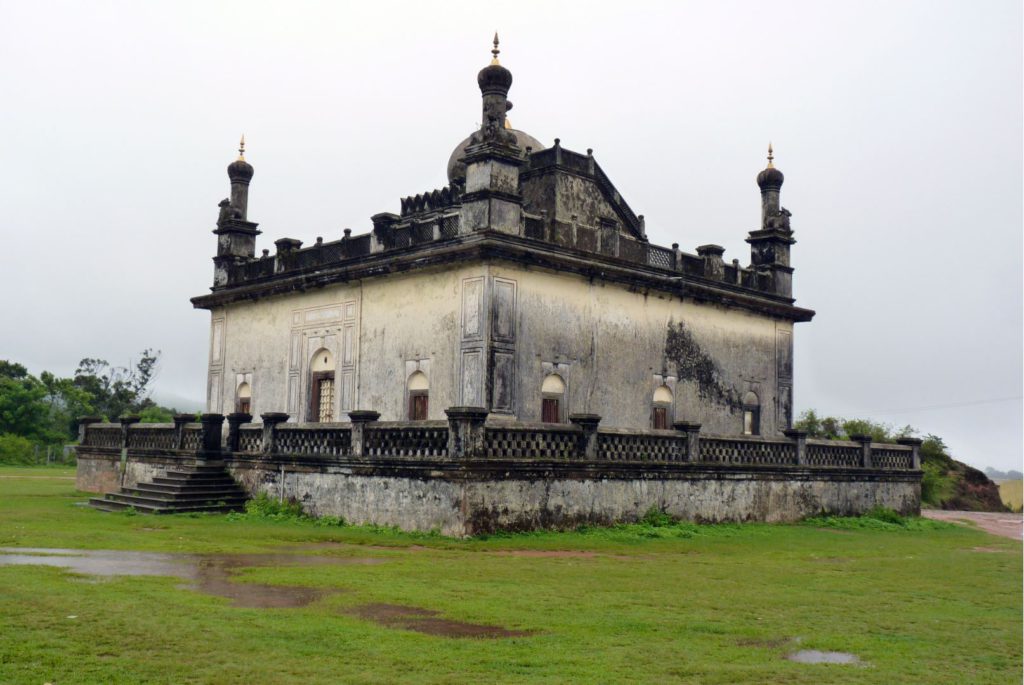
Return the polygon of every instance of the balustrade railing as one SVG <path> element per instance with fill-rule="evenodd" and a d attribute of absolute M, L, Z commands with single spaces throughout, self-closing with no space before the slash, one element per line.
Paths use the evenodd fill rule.
<path fill-rule="evenodd" d="M 613 431 L 605 429 L 598 432 L 598 456 L 600 460 L 621 462 L 640 461 L 660 461 L 669 462 L 686 461 L 686 437 L 674 431 L 656 431 L 640 432 L 620 430 Z"/>
<path fill-rule="evenodd" d="M 91 424 L 87 428 L 82 444 L 91 447 L 114 448 L 118 448 L 122 447 L 122 430 L 120 424 Z"/>
<path fill-rule="evenodd" d="M 239 444 L 238 451 L 245 453 L 258 453 L 262 451 L 262 437 L 263 431 L 262 426 L 253 424 L 248 424 L 240 426 L 239 433 Z"/>
<path fill-rule="evenodd" d="M 127 447 L 146 449 L 175 449 L 177 445 L 173 424 L 135 424 L 128 427 L 127 442 Z"/>
<path fill-rule="evenodd" d="M 797 461 L 797 452 L 795 442 L 787 440 L 766 440 L 747 438 L 708 436 L 701 436 L 700 445 L 700 460 L 705 462 L 733 464 L 795 465 Z"/>
<path fill-rule="evenodd" d="M 563 459 L 568 460 L 577 457 L 580 441 L 580 431 L 574 426 L 566 426 L 555 424 L 509 424 L 486 427 L 484 447 L 487 458 L 506 459 Z"/>
<path fill-rule="evenodd" d="M 838 441 L 808 440 L 806 448 L 807 452 L 807 464 L 813 466 L 852 467 L 857 467 L 862 465 L 863 454 L 861 445 L 852 442 Z"/>
<path fill-rule="evenodd" d="M 448 424 L 444 421 L 423 421 L 403 424 L 374 423 L 366 430 L 364 438 L 364 455 L 370 457 L 406 458 L 411 457 L 446 457 L 448 449 Z"/>
<path fill-rule="evenodd" d="M 919 470 L 919 440 L 901 439 L 898 445 L 872 444 L 869 437 L 855 437 L 858 442 L 815 440 L 798 431 L 786 431 L 787 438 L 702 435 L 698 424 L 677 423 L 674 430 L 598 429 L 599 416 L 571 415 L 572 424 L 486 422 L 486 411 L 473 408 L 451 408 L 448 421 L 378 422 L 376 412 L 354 412 L 350 423 L 288 424 L 286 414 L 263 414 L 263 424 L 241 423 L 251 417 L 231 415 L 230 441 L 222 442 L 223 416 L 204 413 L 201 423 L 192 423 L 188 416 L 175 417 L 175 424 L 139 424 L 136 417 L 124 417 L 120 424 L 100 423 L 98 419 L 82 420 L 81 445 L 88 448 L 158 450 L 195 453 L 205 458 L 220 458 L 219 453 L 234 450 L 237 455 L 279 455 L 333 459 L 352 457 L 443 460 L 472 459 L 605 462 L 610 463 L 698 463 L 736 466 L 820 468 L 866 468 L 886 470 Z"/>
<path fill-rule="evenodd" d="M 331 456 L 336 457 L 349 456 L 351 452 L 351 426 L 347 424 L 327 424 L 284 425 L 277 427 L 272 452 L 278 454 L 290 454 L 302 456 Z"/>

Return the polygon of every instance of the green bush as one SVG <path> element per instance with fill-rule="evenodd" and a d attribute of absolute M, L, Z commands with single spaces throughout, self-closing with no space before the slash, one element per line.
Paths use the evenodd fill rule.
<path fill-rule="evenodd" d="M 312 517 L 305 514 L 300 504 L 295 500 L 280 501 L 264 493 L 260 493 L 245 503 L 245 514 L 237 513 L 228 514 L 228 520 L 234 520 L 259 519 L 275 521 L 306 522 L 323 527 L 342 526 L 347 525 L 343 518 L 334 516 Z"/>
<path fill-rule="evenodd" d="M 33 464 L 36 460 L 33 443 L 29 440 L 21 436 L 10 434 L 0 434 L 0 464 L 16 465 L 29 464 Z"/>
<path fill-rule="evenodd" d="M 658 507 L 652 506 L 639 521 L 640 524 L 657 528 L 671 526 L 677 522 L 677 519 Z"/>
<path fill-rule="evenodd" d="M 305 517 L 301 505 L 294 501 L 280 501 L 270 497 L 265 493 L 259 493 L 256 497 L 249 500 L 245 506 L 246 513 L 254 517 L 278 520 L 298 519 Z"/>

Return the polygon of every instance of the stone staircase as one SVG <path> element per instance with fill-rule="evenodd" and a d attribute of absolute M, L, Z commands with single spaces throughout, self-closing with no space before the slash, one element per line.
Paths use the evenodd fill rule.
<path fill-rule="evenodd" d="M 119 491 L 105 494 L 102 498 L 91 498 L 89 504 L 94 508 L 105 511 L 117 511 L 132 508 L 141 513 L 162 514 L 196 512 L 229 512 L 242 510 L 248 497 L 226 470 L 222 462 L 206 462 L 187 469 L 167 470 L 164 476 L 153 478 L 152 482 L 141 482 L 133 487 L 123 487 Z"/>

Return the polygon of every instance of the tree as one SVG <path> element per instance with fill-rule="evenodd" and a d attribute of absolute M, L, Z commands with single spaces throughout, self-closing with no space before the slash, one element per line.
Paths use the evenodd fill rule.
<path fill-rule="evenodd" d="M 46 441 L 54 437 L 49 422 L 49 409 L 46 399 L 46 388 L 39 380 L 25 372 L 21 377 L 0 376 L 0 434 L 8 433 L 34 440 Z M 5 371 L 21 365 L 5 363 Z"/>
<path fill-rule="evenodd" d="M 73 380 L 73 385 L 91 396 L 94 411 L 105 416 L 109 419 L 114 419 L 122 415 L 140 411 L 148 399 L 149 387 L 157 375 L 160 352 L 148 348 L 142 351 L 139 361 L 133 367 L 121 367 L 111 366 L 106 360 L 94 358 L 85 358 L 80 361 Z"/>

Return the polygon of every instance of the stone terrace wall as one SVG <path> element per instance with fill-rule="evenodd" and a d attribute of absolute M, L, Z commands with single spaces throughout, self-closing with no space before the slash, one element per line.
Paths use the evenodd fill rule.
<path fill-rule="evenodd" d="M 113 484 L 129 486 L 152 477 L 171 467 L 221 459 L 247 492 L 298 501 L 313 515 L 336 515 L 354 523 L 370 523 L 462 535 L 505 529 L 528 529 L 635 520 L 653 506 L 685 519 L 705 521 L 789 521 L 824 512 L 853 515 L 881 505 L 909 515 L 920 510 L 919 440 L 880 446 L 865 437 L 853 442 L 807 440 L 801 432 L 790 431 L 785 439 L 702 435 L 699 425 L 679 422 L 674 430 L 631 431 L 599 429 L 599 416 L 574 415 L 569 425 L 486 422 L 487 412 L 474 408 L 451 408 L 448 421 L 378 422 L 376 412 L 353 412 L 349 423 L 288 425 L 284 414 L 265 414 L 263 424 L 253 424 L 249 415 L 230 414 L 226 433 L 220 415 L 204 415 L 201 425 L 181 419 L 173 425 L 137 425 L 129 418 L 120 424 L 85 424 L 79 454 L 78 489 L 90 491 L 111 490 Z"/>

